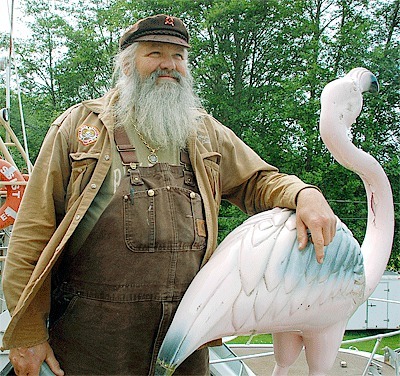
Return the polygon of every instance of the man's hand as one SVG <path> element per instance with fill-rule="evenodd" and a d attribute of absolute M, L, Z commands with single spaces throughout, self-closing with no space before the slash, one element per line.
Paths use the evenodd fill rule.
<path fill-rule="evenodd" d="M 46 361 L 53 373 L 58 376 L 64 376 L 64 371 L 60 367 L 59 363 L 56 359 L 52 350 L 48 342 L 47 342 L 28 348 L 14 348 L 10 350 L 9 358 L 14 368 L 15 374 L 19 376 L 39 376 L 40 368 L 43 362 Z"/>
<path fill-rule="evenodd" d="M 308 242 L 308 237 L 307 228 L 311 234 L 311 241 L 313 242 L 316 254 L 317 261 L 322 264 L 324 256 L 324 246 L 326 246 L 332 241 L 336 231 L 336 218 L 331 208 L 322 194 L 317 189 L 311 188 L 307 188 L 300 191 L 297 198 L 297 206 L 296 213 L 297 217 L 296 221 L 297 227 L 297 236 L 299 244 L 299 249 L 304 249 Z"/>

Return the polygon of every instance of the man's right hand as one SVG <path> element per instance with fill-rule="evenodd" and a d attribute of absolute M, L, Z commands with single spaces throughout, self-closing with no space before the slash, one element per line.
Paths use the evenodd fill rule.
<path fill-rule="evenodd" d="M 56 359 L 52 350 L 47 341 L 43 343 L 29 348 L 14 348 L 10 350 L 9 358 L 14 368 L 15 374 L 19 376 L 39 376 L 41 364 L 45 361 L 56 376 L 64 376 L 64 371 L 60 367 L 59 363 Z"/>

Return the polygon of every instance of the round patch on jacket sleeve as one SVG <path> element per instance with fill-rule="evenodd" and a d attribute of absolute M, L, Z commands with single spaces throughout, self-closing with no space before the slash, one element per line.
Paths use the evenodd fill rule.
<path fill-rule="evenodd" d="M 99 134 L 99 130 L 96 127 L 88 125 L 82 124 L 78 129 L 78 140 L 85 146 L 95 143 L 98 138 Z"/>

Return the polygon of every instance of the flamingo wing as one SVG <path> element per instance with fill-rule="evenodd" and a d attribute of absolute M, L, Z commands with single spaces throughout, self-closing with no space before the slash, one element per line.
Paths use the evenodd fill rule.
<path fill-rule="evenodd" d="M 360 247 L 346 226 L 338 220 L 337 233 L 332 243 L 325 248 L 324 264 L 319 264 L 316 260 L 312 242 L 301 252 L 297 246 L 295 214 L 287 209 L 275 209 L 254 216 L 242 225 L 247 229 L 245 233 L 240 232 L 240 241 L 239 271 L 242 288 L 232 308 L 233 326 L 238 332 L 271 332 L 284 325 L 286 330 L 295 323 L 299 325 L 307 317 L 315 315 L 315 326 L 327 319 L 317 313 L 326 306 L 328 310 L 337 307 L 341 311 L 337 313 L 348 318 L 356 304 L 362 300 L 364 281 L 363 261 Z M 350 308 L 343 312 L 342 305 L 346 305 Z M 222 242 L 220 248 L 224 247 Z"/>

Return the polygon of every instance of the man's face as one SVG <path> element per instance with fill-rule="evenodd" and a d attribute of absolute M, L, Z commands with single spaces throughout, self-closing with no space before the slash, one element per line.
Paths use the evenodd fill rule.
<path fill-rule="evenodd" d="M 158 69 L 168 72 L 176 71 L 185 77 L 186 76 L 187 62 L 186 58 L 187 52 L 183 46 L 168 43 L 150 42 L 138 42 L 138 47 L 136 51 L 136 68 L 139 74 L 143 78 L 148 78 L 152 73 Z M 177 79 L 166 73 L 157 78 L 157 84 L 163 80 L 175 80 Z"/>
<path fill-rule="evenodd" d="M 133 121 L 141 134 L 153 144 L 165 148 L 185 148 L 189 136 L 195 134 L 198 124 L 195 118 L 198 114 L 192 109 L 201 107 L 201 103 L 193 90 L 193 81 L 187 62 L 187 50 L 181 46 L 167 43 L 143 42 L 135 42 L 134 47 L 125 54 L 118 60 L 117 71 L 119 75 L 117 85 L 119 93 L 119 98 L 116 104 L 116 115 L 118 126 L 132 127 Z"/>

